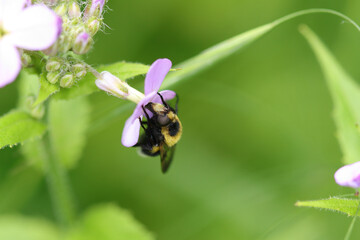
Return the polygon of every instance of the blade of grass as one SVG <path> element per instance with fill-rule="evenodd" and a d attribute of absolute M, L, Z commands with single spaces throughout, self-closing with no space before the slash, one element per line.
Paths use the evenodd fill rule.
<path fill-rule="evenodd" d="M 360 109 L 358 105 L 360 101 L 360 88 L 353 79 L 349 76 L 336 59 L 311 29 L 304 25 L 300 27 L 300 31 L 309 43 L 316 56 L 325 76 L 334 104 L 334 112 L 333 116 L 337 127 L 337 137 L 344 156 L 344 162 L 347 164 L 353 163 L 359 161 L 360 157 L 360 133 L 356 126 L 360 121 Z"/>

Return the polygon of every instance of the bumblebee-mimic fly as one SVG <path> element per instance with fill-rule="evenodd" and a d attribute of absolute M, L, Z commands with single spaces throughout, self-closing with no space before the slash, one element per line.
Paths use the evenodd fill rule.
<path fill-rule="evenodd" d="M 161 97 L 162 104 L 156 103 L 151 102 L 142 107 L 147 120 L 143 121 L 139 118 L 141 125 L 144 130 L 143 134 L 140 138 L 138 143 L 135 146 L 141 147 L 141 151 L 145 154 L 151 156 L 156 156 L 160 154 L 161 162 L 161 167 L 163 174 L 167 171 L 170 165 L 173 158 L 174 153 L 176 144 L 180 140 L 182 133 L 182 125 L 177 115 L 177 111 L 178 97 L 176 104 L 175 109 L 169 106 L 164 100 L 160 93 L 157 94 Z M 152 115 L 151 118 L 146 110 L 151 111 Z"/>

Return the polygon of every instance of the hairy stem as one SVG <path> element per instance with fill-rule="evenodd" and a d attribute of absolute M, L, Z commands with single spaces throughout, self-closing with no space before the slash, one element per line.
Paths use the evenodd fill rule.
<path fill-rule="evenodd" d="M 83 61 L 81 62 L 86 66 L 87 70 L 93 74 L 97 79 L 100 79 L 101 77 L 100 73 L 95 69 L 91 66 Z"/>
<path fill-rule="evenodd" d="M 73 202 L 73 200 L 68 182 L 67 175 L 66 171 L 56 157 L 51 155 L 47 153 L 46 160 L 44 163 L 45 171 L 49 190 L 53 204 L 54 211 L 56 216 L 58 220 L 65 228 L 71 225 L 74 219 L 75 215 L 75 208 Z"/>

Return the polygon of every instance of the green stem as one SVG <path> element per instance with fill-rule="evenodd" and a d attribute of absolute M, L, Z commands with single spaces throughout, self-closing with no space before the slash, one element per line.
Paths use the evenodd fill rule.
<path fill-rule="evenodd" d="M 355 214 L 349 227 L 345 237 L 344 240 L 349 240 L 354 226 L 356 220 L 360 209 L 360 200 L 359 198 L 359 203 Z"/>
<path fill-rule="evenodd" d="M 101 76 L 99 72 L 90 65 L 85 62 L 86 61 L 81 61 L 82 64 L 86 66 L 87 70 L 94 75 L 97 79 L 101 79 Z"/>
<path fill-rule="evenodd" d="M 53 204 L 54 211 L 58 220 L 65 228 L 71 225 L 74 219 L 75 215 L 75 208 L 73 202 L 73 200 L 68 182 L 66 170 L 64 169 L 62 165 L 55 156 L 52 156 L 47 153 L 47 154 L 44 164 L 48 186 L 51 197 Z"/>

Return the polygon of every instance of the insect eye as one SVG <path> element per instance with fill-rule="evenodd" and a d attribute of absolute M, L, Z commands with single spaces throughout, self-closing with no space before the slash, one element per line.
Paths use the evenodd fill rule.
<path fill-rule="evenodd" d="M 164 126 L 168 124 L 169 124 L 170 120 L 167 115 L 158 115 L 157 117 L 157 121 L 160 125 Z"/>

